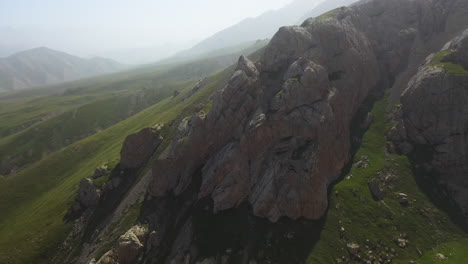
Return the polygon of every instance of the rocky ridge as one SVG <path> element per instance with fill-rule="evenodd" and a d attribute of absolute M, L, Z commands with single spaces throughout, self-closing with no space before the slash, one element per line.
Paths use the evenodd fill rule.
<path fill-rule="evenodd" d="M 254 215 L 268 218 L 275 223 L 280 217 L 317 219 L 323 215 L 327 207 L 327 187 L 336 179 L 349 158 L 351 121 L 372 89 L 386 88 L 405 67 L 414 43 L 423 39 L 428 39 L 445 29 L 449 13 L 455 12 L 454 8 L 463 4 L 459 1 L 402 1 L 371 1 L 355 7 L 338 9 L 324 17 L 306 20 L 302 26 L 282 27 L 267 47 L 263 59 L 255 63 L 241 56 L 236 70 L 226 87 L 215 96 L 214 104 L 210 113 L 196 113 L 188 122 L 188 127 L 180 130 L 179 140 L 172 145 L 169 158 L 156 161 L 153 171 L 154 179 L 150 188 L 153 196 L 163 197 L 171 193 L 178 196 L 188 188 L 196 171 L 201 168 L 201 184 L 199 198 L 210 197 L 214 200 L 214 212 L 229 209 L 247 201 L 252 207 Z"/>
<path fill-rule="evenodd" d="M 144 203 L 141 220 L 149 225 L 150 234 L 144 245 L 144 251 L 137 250 L 142 263 L 257 263 L 285 263 L 286 259 L 290 263 L 303 263 L 304 257 L 290 252 L 267 253 L 251 244 L 253 240 L 249 232 L 267 226 L 271 232 L 259 243 L 266 246 L 283 241 L 293 245 L 302 239 L 300 230 L 308 220 L 321 219 L 328 207 L 327 188 L 337 180 L 344 166 L 348 163 L 352 142 L 352 125 L 367 99 L 393 86 L 402 75 L 409 74 L 408 65 L 415 63 L 421 54 L 427 55 L 442 40 L 446 41 L 468 26 L 468 19 L 461 16 L 468 8 L 464 1 L 452 0 L 413 1 L 405 0 L 386 1 L 373 0 L 348 8 L 341 8 L 318 18 L 306 20 L 301 26 L 281 28 L 266 48 L 261 59 L 255 60 L 242 56 L 226 87 L 213 96 L 213 105 L 210 112 L 198 111 L 180 123 L 172 143 L 154 163 L 148 197 Z M 380 200 L 383 194 L 378 182 L 368 185 L 376 200 Z M 289 227 L 294 226 L 292 231 L 274 233 L 275 229 L 285 223 Z M 398 246 L 408 242 L 403 238 L 396 238 Z M 363 116 L 362 124 L 369 123 L 369 117 Z M 401 193 L 401 205 L 405 204 L 405 194 Z M 111 263 L 119 263 L 115 257 Z"/>

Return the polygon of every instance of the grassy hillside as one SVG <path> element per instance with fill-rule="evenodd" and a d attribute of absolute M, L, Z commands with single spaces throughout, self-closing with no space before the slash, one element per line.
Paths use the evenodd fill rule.
<path fill-rule="evenodd" d="M 173 94 L 174 90 L 179 90 L 188 85 L 195 85 L 196 81 L 234 63 L 240 54 L 248 54 L 266 45 L 267 41 L 261 41 L 236 49 L 226 50 L 183 64 L 174 63 L 166 66 L 149 66 L 145 68 L 136 69 L 120 74 L 124 76 L 132 73 L 138 75 L 123 77 L 118 75 L 116 79 L 97 78 L 90 80 L 85 80 L 63 85 L 4 94 L 0 94 L 0 175 L 15 175 L 16 172 L 62 148 L 93 134 L 127 118 Z M 152 73 L 144 73 L 153 69 Z"/>
<path fill-rule="evenodd" d="M 355 164 L 361 161 L 368 163 L 368 167 L 364 166 L 354 166 L 341 182 L 334 186 L 331 196 L 330 205 L 325 225 L 318 242 L 310 254 L 308 263 L 335 263 L 336 259 L 341 258 L 343 263 L 348 263 L 350 256 L 347 248 L 350 243 L 358 244 L 360 248 L 358 253 L 362 260 L 369 260 L 372 256 L 376 259 L 383 259 L 390 255 L 393 259 L 393 263 L 408 263 L 412 261 L 419 263 L 448 263 L 459 264 L 468 258 L 468 236 L 451 222 L 447 214 L 435 207 L 417 185 L 409 162 L 408 157 L 385 153 L 386 140 L 385 135 L 391 124 L 386 121 L 386 99 L 376 103 L 373 110 L 374 122 L 363 138 L 363 142 L 354 159 Z M 380 201 L 375 201 L 370 193 L 368 185 L 369 181 L 376 181 L 383 185 L 384 199 Z M 400 193 L 406 194 L 410 203 L 406 206 L 402 206 L 399 202 Z M 436 257 L 437 252 L 449 257 L 443 261 L 439 261 Z M 405 248 L 398 246 L 398 239 L 408 240 Z M 352 263 L 360 263 L 356 258 Z"/>
<path fill-rule="evenodd" d="M 125 91 L 115 95 L 104 96 L 89 103 L 72 107 L 65 107 L 56 114 L 50 114 L 48 118 L 43 117 L 41 121 L 29 128 L 0 140 L 0 174 L 7 174 L 10 168 L 21 168 L 38 160 L 70 144 L 93 134 L 123 120 L 160 101 L 165 98 L 170 97 L 174 91 L 189 86 L 193 86 L 195 82 L 170 83 L 163 85 L 156 83 L 156 81 L 147 81 L 143 79 L 135 82 L 133 91 Z M 68 96 L 61 96 L 65 101 Z"/>
<path fill-rule="evenodd" d="M 62 219 L 74 197 L 79 181 L 84 177 L 90 176 L 94 169 L 102 163 L 114 163 L 118 158 L 122 142 L 127 135 L 145 127 L 160 123 L 168 123 L 175 118 L 189 115 L 198 103 L 207 103 L 209 96 L 215 89 L 219 89 L 228 75 L 227 71 L 209 78 L 205 87 L 188 99 L 182 102 L 183 95 L 192 87 L 187 85 L 183 93 L 175 99 L 169 98 L 141 112 L 130 118 L 53 154 L 19 173 L 15 178 L 0 179 L 0 210 L 2 214 L 0 221 L 0 263 L 47 263 L 70 226 L 65 224 Z"/>

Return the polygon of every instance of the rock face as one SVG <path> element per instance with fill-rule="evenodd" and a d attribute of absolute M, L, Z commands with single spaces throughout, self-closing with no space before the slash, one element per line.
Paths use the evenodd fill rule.
<path fill-rule="evenodd" d="M 361 122 L 352 123 L 368 99 L 392 86 L 411 63 L 421 64 L 435 45 L 438 49 L 459 33 L 457 29 L 468 26 L 467 7 L 466 0 L 370 0 L 349 8 L 342 8 L 317 19 L 309 19 L 299 26 L 281 28 L 256 62 L 240 56 L 237 66 L 225 87 L 212 96 L 213 102 L 210 113 L 197 112 L 181 121 L 171 144 L 154 163 L 148 198 L 144 206 L 151 230 L 156 230 L 159 234 L 151 239 L 143 258 L 143 263 L 191 263 L 215 261 L 219 263 L 302 263 L 306 257 L 299 254 L 264 256 L 269 253 L 248 243 L 263 243 L 300 241 L 302 226 L 294 225 L 319 221 L 294 221 L 298 219 L 318 219 L 323 217 L 328 205 L 327 192 L 329 185 L 338 178 L 344 166 L 348 163 L 351 146 L 352 126 L 366 127 L 371 119 L 360 115 Z M 377 183 L 369 183 L 369 188 L 377 200 L 385 199 L 386 191 Z M 284 223 L 297 228 L 284 233 L 273 232 Z M 249 236 L 259 225 L 268 231 Z M 401 135 L 402 141 L 410 150 L 414 145 Z M 428 75 L 441 73 L 442 69 L 430 68 Z M 365 158 L 355 166 L 367 167 L 369 162 Z M 458 138 L 460 131 L 450 130 L 454 138 Z M 466 110 L 458 108 L 459 116 L 466 115 Z M 453 160 L 458 164 L 467 164 L 466 160 Z M 402 205 L 410 204 L 410 199 L 406 198 Z M 456 100 L 463 101 L 461 93 Z M 451 79 L 454 84 L 461 79 Z"/>
<path fill-rule="evenodd" d="M 228 209 L 247 201 L 252 205 L 255 215 L 268 218 L 275 223 L 282 215 L 295 219 L 302 217 L 313 219 L 321 218 L 327 207 L 327 188 L 329 183 L 337 178 L 348 157 L 351 120 L 368 93 L 377 83 L 379 75 L 376 59 L 368 38 L 356 29 L 350 21 L 336 22 L 318 23 L 310 27 L 292 27 L 282 28 L 267 48 L 264 61 L 257 66 L 246 58 L 241 56 L 236 70 L 225 89 L 216 96 L 212 110 L 205 119 L 195 116 L 191 121 L 195 124 L 187 135 L 188 140 L 174 147 L 174 155 L 167 160 L 158 161 L 153 170 L 155 177 L 152 187 L 153 196 L 162 196 L 170 192 L 178 195 L 186 189 L 196 169 L 202 165 L 202 181 L 199 198 L 212 196 L 215 211 Z M 336 41 L 324 46 L 317 44 L 329 37 L 325 32 L 334 32 Z M 327 59 L 333 55 L 334 60 Z"/>
<path fill-rule="evenodd" d="M 434 171 L 441 176 L 440 180 L 448 187 L 450 195 L 463 210 L 466 216 L 468 216 L 468 160 L 468 55 L 468 29 L 447 44 L 440 53 L 432 55 L 428 58 L 425 64 L 409 83 L 408 87 L 401 97 L 401 105 L 399 121 L 399 125 L 392 130 L 390 134 L 391 139 L 396 143 L 400 151 L 406 154 L 412 154 L 416 161 L 425 167 L 427 171 Z"/>
<path fill-rule="evenodd" d="M 426 39 L 444 30 L 450 12 L 454 12 L 454 7 L 460 6 L 461 1 L 387 1 L 375 0 L 350 8 L 340 8 L 328 17 L 306 20 L 302 26 L 282 27 L 266 48 L 263 59 L 255 63 L 244 57 L 239 58 L 238 66 L 225 88 L 214 96 L 214 103 L 210 113 L 198 113 L 184 121 L 167 158 L 156 162 L 153 169 L 154 178 L 150 188 L 152 196 L 161 197 L 171 194 L 177 196 L 183 193 L 191 183 L 197 173 L 201 168 L 201 182 L 199 198 L 209 197 L 213 200 L 215 212 L 235 207 L 247 201 L 252 207 L 254 215 L 267 218 L 275 223 L 280 217 L 317 219 L 323 215 L 327 207 L 327 186 L 336 179 L 344 165 L 348 162 L 350 146 L 350 128 L 352 120 L 371 90 L 385 87 L 405 68 L 415 42 Z"/>
<path fill-rule="evenodd" d="M 162 125 L 158 125 L 154 127 L 145 128 L 134 134 L 128 136 L 125 140 L 120 154 L 121 156 L 121 162 L 120 164 L 122 169 L 135 169 L 141 167 L 151 156 L 158 146 L 159 146 L 163 139 L 160 135 L 160 132 L 162 128 Z"/>

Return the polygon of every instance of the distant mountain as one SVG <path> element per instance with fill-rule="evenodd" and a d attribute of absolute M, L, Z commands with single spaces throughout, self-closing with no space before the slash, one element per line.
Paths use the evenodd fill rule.
<path fill-rule="evenodd" d="M 84 59 L 62 52 L 43 47 L 33 49 L 17 53 L 5 58 L 0 58 L 0 91 L 20 89 L 41 86 L 75 80 L 97 75 L 115 72 L 126 67 L 112 60 L 98 57 L 90 59 Z"/>
<path fill-rule="evenodd" d="M 175 57 L 183 57 L 183 58 L 200 56 L 209 52 L 229 47 L 233 47 L 242 43 L 247 43 L 259 39 L 271 38 L 277 31 L 279 27 L 290 25 L 299 25 L 306 19 L 310 17 L 314 17 L 341 6 L 346 6 L 358 1 L 356 0 L 296 0 L 281 9 L 267 12 L 255 18 L 248 18 L 235 25 L 225 29 L 202 41 L 189 50 L 178 53 Z"/>
<path fill-rule="evenodd" d="M 303 15 L 297 22 L 297 24 L 300 24 L 305 20 L 309 18 L 318 16 L 329 11 L 339 7 L 351 5 L 359 0 L 326 0 L 328 1 L 323 1 L 320 3 L 313 9 Z"/>
<path fill-rule="evenodd" d="M 247 43 L 254 40 L 271 38 L 277 31 L 282 26 L 297 24 L 298 19 L 302 17 L 306 12 L 311 10 L 326 0 L 297 0 L 280 9 L 273 11 L 269 11 L 255 18 L 248 18 L 235 25 L 225 29 L 202 41 L 190 49 L 179 53 L 175 57 L 186 57 L 197 56 L 208 52 L 238 45 L 242 43 Z"/>
<path fill-rule="evenodd" d="M 132 65 L 138 65 L 152 63 L 171 56 L 181 51 L 191 47 L 195 42 L 191 42 L 189 43 L 165 43 L 163 44 L 144 47 L 137 47 L 129 49 L 119 49 L 115 50 L 109 49 L 95 52 L 95 53 L 105 57 L 114 59 L 122 63 Z"/>

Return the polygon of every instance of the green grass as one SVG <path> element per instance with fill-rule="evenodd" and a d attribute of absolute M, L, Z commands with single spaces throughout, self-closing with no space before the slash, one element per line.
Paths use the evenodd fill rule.
<path fill-rule="evenodd" d="M 404 156 L 386 154 L 385 148 L 386 142 L 385 135 L 390 126 L 386 119 L 386 100 L 381 100 L 375 104 L 373 111 L 375 121 L 364 136 L 362 145 L 355 156 L 354 162 L 359 161 L 363 155 L 369 158 L 369 168 L 359 168 L 353 167 L 343 180 L 334 186 L 331 196 L 328 214 L 320 239 L 315 246 L 309 256 L 308 263 L 334 263 L 336 258 L 343 256 L 349 257 L 346 247 L 346 243 L 353 242 L 357 243 L 363 248 L 367 240 L 374 244 L 381 240 L 385 246 L 397 250 L 398 256 L 393 263 L 407 263 L 412 260 L 421 263 L 439 263 L 433 257 L 435 253 L 444 252 L 444 248 L 451 251 L 449 260 L 442 263 L 464 263 L 456 261 L 466 258 L 468 243 L 468 236 L 452 223 L 447 214 L 436 208 L 419 188 L 414 179 L 408 158 Z M 389 172 L 397 177 L 397 181 L 387 188 L 384 200 L 379 202 L 373 200 L 367 185 L 369 181 L 376 179 L 379 172 Z M 409 246 L 401 250 L 392 239 L 403 233 L 408 234 Z M 395 194 L 400 192 L 407 194 L 412 203 L 407 207 L 400 206 Z M 339 230 L 342 226 L 345 230 L 344 238 L 340 239 Z M 422 258 L 418 256 L 417 249 L 421 250 L 424 254 Z"/>
<path fill-rule="evenodd" d="M 436 64 L 442 62 L 442 61 L 446 56 L 451 54 L 452 52 L 453 54 L 453 51 L 448 49 L 443 51 L 442 51 L 436 54 L 432 60 L 431 59 L 431 64 Z"/>
<path fill-rule="evenodd" d="M 450 62 L 444 61 L 444 58 L 448 55 L 452 54 L 454 52 L 451 50 L 445 50 L 441 52 L 440 52 L 434 56 L 432 60 L 430 65 L 433 67 L 439 66 L 444 68 L 444 69 L 447 73 L 456 74 L 468 74 L 468 70 L 463 67 L 463 66 Z"/>
<path fill-rule="evenodd" d="M 212 93 L 223 84 L 229 70 L 209 78 L 207 86 L 196 93 L 186 101 L 181 102 L 183 95 L 176 99 L 167 99 L 149 108 L 144 110 L 132 117 L 94 135 L 73 144 L 51 155 L 20 172 L 15 178 L 0 179 L 0 210 L 2 214 L 0 218 L 0 263 L 47 263 L 50 258 L 70 227 L 61 220 L 74 198 L 79 182 L 83 177 L 89 177 L 93 172 L 95 168 L 110 160 L 118 159 L 122 143 L 126 136 L 143 128 L 159 123 L 168 123 L 176 118 L 190 115 L 197 104 L 205 102 Z M 192 87 L 187 85 L 182 94 L 187 94 Z"/>
<path fill-rule="evenodd" d="M 102 188 L 107 181 L 109 180 L 110 176 L 111 175 L 105 175 L 98 178 L 94 179 L 92 179 L 92 180 L 94 184 L 98 189 L 102 189 Z"/>
<path fill-rule="evenodd" d="M 459 264 L 467 262 L 468 258 L 468 248 L 466 244 L 457 242 L 447 242 L 449 243 L 444 243 L 438 246 L 431 251 L 427 252 L 420 260 L 421 261 L 417 262 L 423 264 L 438 263 Z M 437 252 L 443 254 L 448 259 L 440 261 L 436 257 Z"/>
<path fill-rule="evenodd" d="M 113 95 L 67 111 L 57 116 L 41 122 L 23 131 L 2 139 L 0 139 L 0 159 L 4 161 L 0 168 L 16 167 L 21 168 L 43 158 L 43 157 L 77 141 L 95 133 L 123 120 L 160 101 L 165 98 L 169 97 L 174 89 L 182 89 L 185 87 L 193 85 L 194 81 L 180 83 L 166 84 L 163 88 L 158 85 L 154 88 L 148 89 L 139 89 L 133 92 L 125 92 L 119 95 Z"/>
<path fill-rule="evenodd" d="M 447 73 L 456 74 L 468 74 L 468 70 L 466 70 L 463 66 L 449 62 L 443 62 L 439 63 L 433 64 L 433 66 L 442 66 L 445 70 Z"/>
<path fill-rule="evenodd" d="M 210 111 L 213 105 L 213 100 L 211 100 L 204 106 L 203 111 L 204 113 L 208 114 Z"/>
<path fill-rule="evenodd" d="M 333 15 L 337 12 L 339 8 L 336 8 L 321 15 L 316 18 L 317 21 L 322 21 L 328 19 L 333 18 Z"/>

